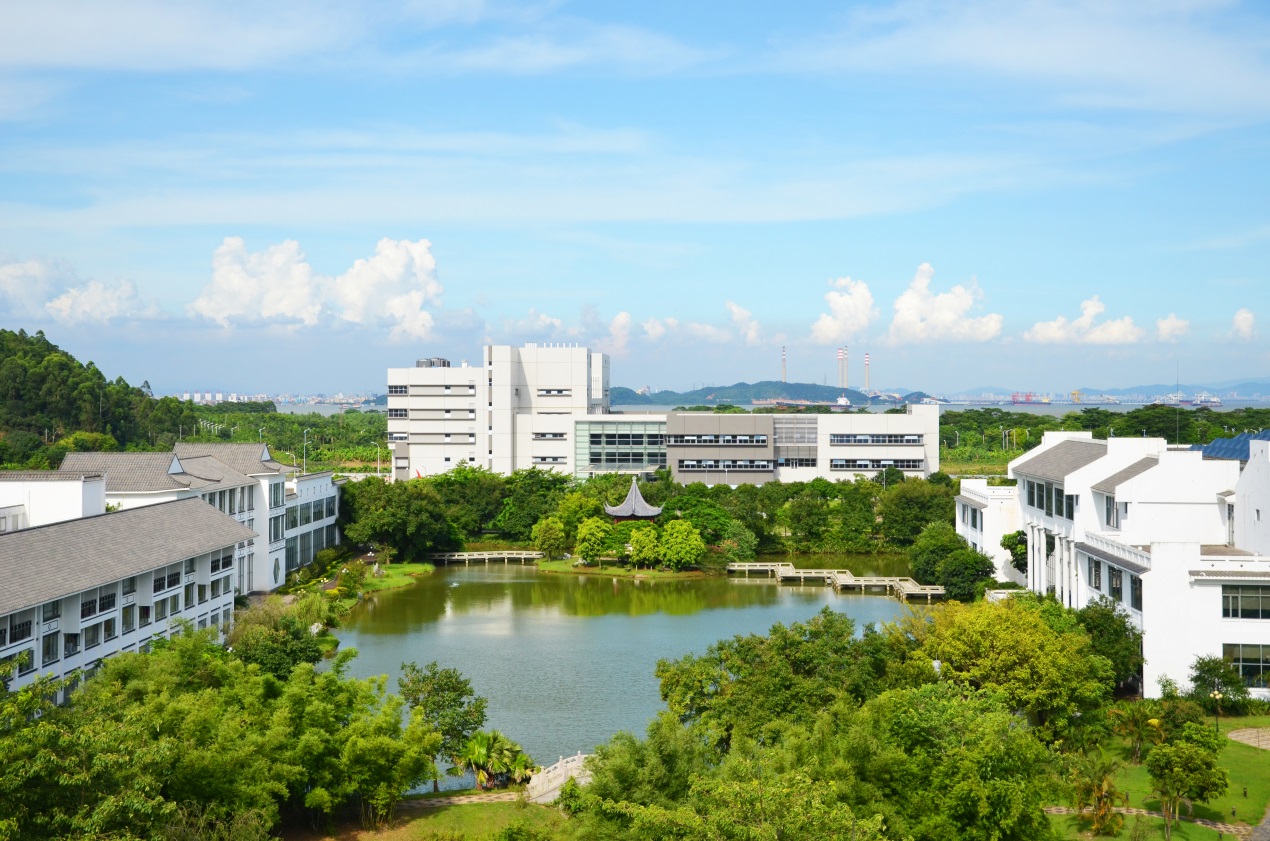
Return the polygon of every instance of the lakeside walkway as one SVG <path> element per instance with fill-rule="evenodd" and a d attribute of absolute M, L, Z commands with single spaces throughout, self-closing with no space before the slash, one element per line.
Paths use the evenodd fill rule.
<path fill-rule="evenodd" d="M 902 601 L 908 601 L 914 598 L 924 598 L 929 603 L 935 598 L 944 598 L 945 588 L 937 585 L 922 585 L 910 577 L 892 576 L 856 576 L 848 570 L 826 569 L 800 569 L 787 562 L 737 562 L 726 565 L 728 573 L 743 573 L 747 576 L 752 572 L 764 574 L 781 582 L 822 582 L 838 591 L 857 590 L 863 593 L 869 590 L 884 590 Z"/>
<path fill-rule="evenodd" d="M 501 561 L 505 564 L 512 562 L 528 563 L 545 558 L 544 553 L 538 551 L 524 550 L 493 550 L 491 551 L 460 552 L 432 553 L 428 560 L 435 564 L 452 564 L 462 563 L 467 566 L 474 562 L 489 564 L 492 561 Z"/>

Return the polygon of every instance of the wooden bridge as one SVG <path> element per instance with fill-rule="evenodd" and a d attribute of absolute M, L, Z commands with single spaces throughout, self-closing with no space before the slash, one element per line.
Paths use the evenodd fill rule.
<path fill-rule="evenodd" d="M 543 558 L 544 554 L 538 551 L 522 550 L 496 550 L 492 551 L 433 553 L 428 560 L 435 564 L 442 564 L 461 563 L 468 565 L 474 562 L 487 564 L 493 561 L 501 561 L 506 564 L 512 562 L 527 563 Z"/>
<path fill-rule="evenodd" d="M 929 604 L 934 597 L 943 598 L 946 592 L 942 586 L 920 584 L 910 577 L 884 576 L 856 576 L 846 570 L 824 569 L 800 569 L 789 563 L 781 562 L 740 562 L 727 564 L 728 573 L 743 573 L 748 577 L 751 572 L 760 572 L 781 582 L 821 583 L 834 587 L 836 591 L 857 590 L 862 593 L 872 590 L 883 590 L 903 601 L 924 597 Z"/>
<path fill-rule="evenodd" d="M 551 804 L 558 798 L 561 787 L 571 778 L 575 779 L 580 786 L 590 783 L 591 776 L 584 766 L 585 760 L 590 756 L 579 753 L 574 756 L 562 757 L 557 763 L 534 774 L 526 788 L 526 797 L 530 802 L 538 804 Z"/>

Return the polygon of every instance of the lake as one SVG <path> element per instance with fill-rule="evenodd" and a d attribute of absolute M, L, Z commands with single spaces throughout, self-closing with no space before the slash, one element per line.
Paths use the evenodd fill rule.
<path fill-rule="evenodd" d="M 562 755 L 589 751 L 622 729 L 643 735 L 648 722 L 663 708 L 653 670 L 658 659 L 703 652 L 713 641 L 739 634 L 764 633 L 774 624 L 807 620 L 826 605 L 853 618 L 858 626 L 897 619 L 907 609 L 894 599 L 879 595 L 839 595 L 824 585 L 777 585 L 767 578 L 714 578 L 652 582 L 608 577 L 540 574 L 533 566 L 499 564 L 443 567 L 411 587 L 372 594 L 335 632 L 342 646 L 359 649 L 349 673 L 359 677 L 388 673 L 393 692 L 404 660 L 458 668 L 489 701 L 487 728 L 497 728 L 516 741 L 540 764 L 551 765 Z"/>

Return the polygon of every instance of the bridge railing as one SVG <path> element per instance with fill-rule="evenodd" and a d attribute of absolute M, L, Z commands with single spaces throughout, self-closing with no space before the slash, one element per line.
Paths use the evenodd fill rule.
<path fill-rule="evenodd" d="M 583 786 L 590 781 L 590 775 L 585 768 L 585 760 L 590 756 L 579 753 L 573 756 L 561 758 L 557 763 L 534 774 L 526 788 L 526 799 L 536 803 L 549 803 L 555 800 L 561 788 L 570 777 Z"/>

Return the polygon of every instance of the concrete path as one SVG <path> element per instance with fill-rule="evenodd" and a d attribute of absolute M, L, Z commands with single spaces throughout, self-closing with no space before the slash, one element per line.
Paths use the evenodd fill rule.
<path fill-rule="evenodd" d="M 513 791 L 496 791 L 473 794 L 466 794 L 444 797 L 405 799 L 399 804 L 398 808 L 418 809 L 457 805 L 494 802 L 514 802 L 521 796 L 521 792 Z"/>

